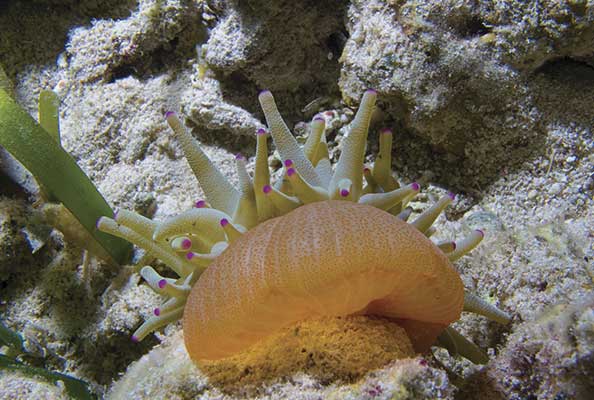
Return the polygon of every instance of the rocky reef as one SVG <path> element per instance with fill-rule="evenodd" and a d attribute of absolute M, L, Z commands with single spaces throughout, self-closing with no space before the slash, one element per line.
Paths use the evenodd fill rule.
<path fill-rule="evenodd" d="M 323 345 L 318 350 L 295 354 L 294 363 L 276 364 L 276 375 L 262 367 L 270 354 L 224 367 L 199 370 L 186 355 L 177 323 L 135 345 L 129 336 L 162 300 L 142 283 L 134 267 L 110 265 L 98 259 L 84 261 L 83 250 L 57 229 L 51 214 L 38 208 L 35 182 L 0 149 L 2 184 L 0 192 L 0 311 L 4 324 L 21 333 L 34 364 L 85 379 L 101 397 L 205 399 L 258 398 L 424 399 L 443 398 L 542 399 L 589 398 L 594 350 L 593 278 L 594 110 L 594 6 L 589 1 L 337 0 L 326 2 L 277 0 L 273 1 L 166 0 L 108 1 L 37 0 L 28 2 L 8 1 L 0 5 L 0 63 L 13 83 L 16 100 L 33 115 L 40 90 L 53 89 L 61 99 L 61 142 L 115 208 L 128 208 L 150 218 L 163 219 L 190 208 L 203 195 L 164 120 L 164 112 L 175 109 L 219 169 L 233 182 L 234 152 L 253 157 L 256 131 L 265 121 L 255 99 L 260 89 L 273 89 L 278 105 L 300 142 L 314 114 L 325 113 L 330 156 L 335 162 L 363 89 L 374 88 L 379 96 L 371 127 L 373 133 L 386 126 L 394 130 L 393 169 L 403 182 L 417 181 L 429 190 L 410 205 L 417 214 L 449 190 L 458 194 L 452 208 L 438 220 L 439 231 L 461 237 L 480 227 L 487 233 L 483 244 L 457 264 L 465 287 L 513 315 L 512 323 L 505 327 L 466 315 L 454 327 L 489 353 L 490 361 L 482 367 L 449 355 L 442 349 L 404 360 L 390 362 L 390 326 L 361 319 L 328 323 L 326 328 L 346 332 L 338 350 Z M 0 370 L 0 397 L 38 399 L 65 396 L 61 387 L 15 372 Z M 361 351 L 383 355 L 371 366 Z M 367 154 L 376 154 L 378 145 L 372 132 Z M 270 154 L 269 165 L 281 169 L 278 155 Z M 246 387 L 226 384 L 245 379 Z M 317 341 L 299 337 L 300 345 Z"/>

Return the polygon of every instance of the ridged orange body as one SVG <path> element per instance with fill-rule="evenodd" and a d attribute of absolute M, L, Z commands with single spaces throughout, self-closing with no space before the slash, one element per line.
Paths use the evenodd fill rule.
<path fill-rule="evenodd" d="M 249 231 L 234 242 L 212 263 L 195 284 L 185 307 L 183 323 L 185 345 L 192 359 L 197 360 L 222 358 L 243 350 L 279 329 L 304 319 L 325 316 L 339 316 L 353 314 L 372 314 L 396 319 L 406 330 L 417 352 L 426 350 L 446 326 L 459 318 L 463 305 L 463 286 L 459 276 L 447 258 L 431 241 L 409 224 L 377 208 L 344 201 L 325 201 L 302 206 L 283 216 L 266 221 Z"/>

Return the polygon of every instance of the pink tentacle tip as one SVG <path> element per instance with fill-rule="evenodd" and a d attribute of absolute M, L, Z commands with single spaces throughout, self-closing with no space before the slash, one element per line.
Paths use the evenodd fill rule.
<path fill-rule="evenodd" d="M 158 286 L 161 290 L 162 289 L 167 285 L 167 280 L 165 279 L 161 279 L 160 281 L 159 279 Z"/>
<path fill-rule="evenodd" d="M 267 134 L 267 133 L 266 129 L 262 128 L 259 128 L 256 132 L 257 135 L 263 135 Z"/>
<path fill-rule="evenodd" d="M 347 189 L 343 189 L 340 191 L 340 195 L 343 197 L 347 197 L 350 193 L 351 192 Z"/>
<path fill-rule="evenodd" d="M 266 194 L 270 193 L 272 191 L 272 187 L 269 185 L 265 185 L 263 188 L 263 192 Z"/>
<path fill-rule="evenodd" d="M 229 223 L 229 221 L 225 218 L 224 218 L 220 220 L 220 225 L 223 227 L 227 226 Z"/>
<path fill-rule="evenodd" d="M 181 245 L 182 249 L 186 250 L 191 248 L 192 244 L 192 241 L 189 239 L 183 239 Z"/>
<path fill-rule="evenodd" d="M 189 252 L 187 253 L 186 254 L 186 259 L 190 260 L 194 257 L 194 253 L 193 252 Z"/>
<path fill-rule="evenodd" d="M 452 250 L 455 250 L 457 246 L 455 241 L 453 241 L 451 242 L 452 248 Z"/>
<path fill-rule="evenodd" d="M 173 111 L 167 111 L 165 114 L 165 119 L 167 119 L 172 116 L 175 116 L 175 112 Z"/>
<path fill-rule="evenodd" d="M 204 200 L 200 200 L 195 203 L 195 208 L 204 208 L 206 206 L 206 202 Z"/>
<path fill-rule="evenodd" d="M 160 316 L 161 312 L 160 308 L 155 308 L 153 311 L 154 315 L 156 316 Z"/>
<path fill-rule="evenodd" d="M 451 200 L 455 200 L 456 196 L 453 192 L 448 192 L 448 194 L 447 194 L 450 198 Z"/>
<path fill-rule="evenodd" d="M 296 172 L 294 168 L 289 168 L 287 171 L 287 175 L 290 177 L 294 175 Z"/>
<path fill-rule="evenodd" d="M 480 229 L 476 229 L 476 232 L 482 237 L 484 237 L 485 236 L 484 231 Z"/>
<path fill-rule="evenodd" d="M 391 129 L 386 127 L 387 128 L 383 128 L 380 130 L 380 134 L 392 134 L 392 130 Z"/>
<path fill-rule="evenodd" d="M 290 159 L 288 159 L 284 161 L 284 166 L 287 167 L 291 167 L 293 165 L 293 161 Z"/>
<path fill-rule="evenodd" d="M 420 185 L 416 182 L 412 182 L 410 186 L 411 186 L 412 190 L 417 191 L 421 190 L 420 189 Z"/>
<path fill-rule="evenodd" d="M 366 174 L 371 172 L 371 169 L 368 167 L 364 167 L 363 169 L 363 173 Z"/>
<path fill-rule="evenodd" d="M 139 339 L 137 336 L 133 335 L 132 337 L 131 335 L 131 341 L 134 343 L 139 343 L 140 340 Z"/>

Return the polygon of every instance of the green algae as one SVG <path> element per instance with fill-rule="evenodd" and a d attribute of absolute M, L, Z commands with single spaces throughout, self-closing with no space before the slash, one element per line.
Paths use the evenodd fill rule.
<path fill-rule="evenodd" d="M 95 221 L 103 215 L 112 215 L 113 211 L 94 185 L 72 158 L 59 144 L 59 133 L 57 133 L 57 111 L 51 111 L 56 102 L 50 95 L 46 100 L 42 100 L 41 113 L 50 115 L 40 119 L 45 126 L 40 125 L 14 101 L 6 91 L 0 89 L 0 144 L 30 171 L 40 184 L 50 199 L 54 199 L 64 204 L 88 232 L 107 252 L 114 261 L 124 263 L 129 255 L 131 247 L 127 242 L 95 230 Z M 54 131 L 48 134 L 44 127 Z"/>

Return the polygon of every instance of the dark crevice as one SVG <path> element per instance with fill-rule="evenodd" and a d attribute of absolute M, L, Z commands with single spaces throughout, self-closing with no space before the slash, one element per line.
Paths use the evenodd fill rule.
<path fill-rule="evenodd" d="M 477 17 L 472 17 L 468 22 L 464 28 L 461 32 L 462 36 L 468 37 L 481 36 L 490 32 L 491 32 L 491 29 L 485 25 L 481 19 Z"/>
<path fill-rule="evenodd" d="M 215 72 L 217 80 L 220 82 L 223 96 L 226 102 L 240 107 L 253 114 L 258 115 L 259 111 L 258 101 L 255 101 L 260 89 L 241 69 L 228 74 L 224 74 L 219 72 Z"/>
<path fill-rule="evenodd" d="M 195 58 L 196 49 L 195 44 L 203 42 L 206 35 L 204 28 L 198 24 L 195 28 L 182 30 L 179 35 L 168 41 L 163 43 L 151 51 L 139 51 L 131 55 L 129 61 L 122 61 L 112 67 L 108 72 L 108 83 L 112 83 L 118 80 L 132 76 L 141 81 L 143 81 L 160 74 L 173 70 L 173 71 L 183 69 L 188 59 Z"/>
<path fill-rule="evenodd" d="M 484 35 L 491 32 L 492 29 L 488 26 L 485 23 L 482 19 L 477 16 L 469 16 L 458 23 L 452 27 L 458 36 L 465 38 L 471 38 Z"/>
<path fill-rule="evenodd" d="M 549 60 L 531 73 L 527 75 L 527 81 L 531 88 L 533 93 L 535 104 L 545 118 L 573 126 L 581 126 L 585 129 L 591 129 L 594 113 L 594 109 L 589 106 L 594 88 L 594 66 L 585 61 L 568 57 L 562 57 Z"/>
<path fill-rule="evenodd" d="M 341 55 L 349 37 L 347 30 L 342 29 L 329 35 L 326 39 L 325 44 L 326 46 L 333 56 L 334 59 L 338 59 Z"/>
<path fill-rule="evenodd" d="M 584 61 L 569 57 L 562 57 L 549 60 L 545 62 L 540 66 L 534 70 L 533 74 L 542 74 L 553 80 L 560 82 L 581 82 L 588 85 L 594 85 L 594 65 Z"/>
<path fill-rule="evenodd" d="M 118 80 L 126 78 L 132 76 L 137 76 L 138 72 L 134 66 L 130 65 L 120 65 L 112 70 L 111 74 L 111 78 L 108 81 L 108 83 L 112 83 Z"/>

